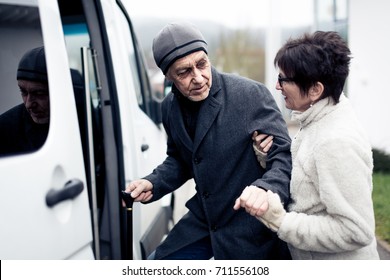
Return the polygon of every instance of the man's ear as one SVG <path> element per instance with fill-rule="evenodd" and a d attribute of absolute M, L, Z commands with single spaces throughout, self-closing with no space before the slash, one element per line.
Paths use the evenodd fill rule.
<path fill-rule="evenodd" d="M 323 93 L 324 89 L 324 85 L 320 82 L 316 82 L 316 84 L 311 87 L 309 91 L 309 97 L 313 103 L 319 100 Z"/>

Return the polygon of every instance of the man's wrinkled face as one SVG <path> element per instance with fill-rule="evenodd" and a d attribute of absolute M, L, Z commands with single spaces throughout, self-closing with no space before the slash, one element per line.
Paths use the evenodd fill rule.
<path fill-rule="evenodd" d="M 184 96 L 193 101 L 200 101 L 206 99 L 209 94 L 212 82 L 211 65 L 208 58 L 207 54 L 203 51 L 199 51 L 190 54 L 182 58 L 175 61 L 170 67 L 167 74 L 167 78 L 173 82 L 177 88 Z"/>
<path fill-rule="evenodd" d="M 24 104 L 27 110 L 35 123 L 42 124 L 48 123 L 50 118 L 50 113 L 49 94 L 48 87 L 47 83 L 25 80 L 18 80 L 18 84 Z"/>

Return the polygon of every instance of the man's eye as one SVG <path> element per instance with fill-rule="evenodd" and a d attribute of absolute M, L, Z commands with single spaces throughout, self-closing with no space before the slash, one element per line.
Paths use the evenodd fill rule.
<path fill-rule="evenodd" d="M 203 68 L 207 66 L 207 65 L 206 61 L 200 61 L 197 65 L 198 68 Z"/>
<path fill-rule="evenodd" d="M 177 76 L 182 76 L 187 74 L 188 72 L 189 74 L 189 70 L 187 69 L 182 71 L 181 71 L 177 73 L 179 75 Z"/>
<path fill-rule="evenodd" d="M 43 90 L 34 90 L 32 91 L 20 90 L 21 95 L 23 96 L 27 96 L 29 94 L 32 96 L 41 97 L 48 96 L 49 92 L 47 90 L 41 89 Z"/>
<path fill-rule="evenodd" d="M 44 90 L 37 90 L 35 91 L 34 91 L 30 94 L 33 94 L 37 96 L 43 96 L 48 95 L 48 91 Z"/>

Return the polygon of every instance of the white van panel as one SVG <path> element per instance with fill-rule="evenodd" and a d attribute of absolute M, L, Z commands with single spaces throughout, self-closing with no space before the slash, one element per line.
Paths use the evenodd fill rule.
<path fill-rule="evenodd" d="M 118 93 L 118 97 L 120 108 L 123 143 L 126 182 L 128 183 L 133 180 L 147 175 L 153 171 L 153 169 L 165 159 L 166 143 L 166 136 L 164 131 L 159 127 L 137 106 L 130 106 L 137 103 L 136 95 L 130 93 L 137 92 L 137 85 L 133 78 L 131 61 L 134 55 L 130 46 L 135 43 L 131 39 L 127 23 L 123 15 L 118 9 L 108 5 L 108 1 L 103 1 L 103 9 L 107 26 L 108 33 L 113 62 Z M 158 201 L 151 204 L 145 205 L 138 203 L 134 203 L 133 218 L 133 234 L 134 240 L 140 240 L 144 232 L 150 225 L 159 209 L 167 204 L 162 201 Z M 142 151 L 142 146 L 149 147 L 144 151 Z M 136 250 L 137 257 L 135 258 L 139 258 L 139 250 Z"/>
<path fill-rule="evenodd" d="M 0 179 L 1 183 L 0 210 L 1 229 L 0 234 L 0 259 L 66 259 L 84 250 L 83 256 L 93 256 L 91 246 L 92 238 L 87 191 L 85 187 L 86 180 L 84 170 L 82 152 L 72 86 L 65 48 L 61 30 L 61 24 L 55 1 L 40 1 L 40 12 L 46 56 L 49 82 L 51 116 L 49 133 L 46 141 L 42 148 L 36 152 L 18 156 L 0 157 Z M 73 199 L 61 202 L 50 208 L 46 203 L 46 196 L 50 190 L 61 190 L 70 179 L 80 180 L 84 185 L 84 190 Z"/>
<path fill-rule="evenodd" d="M 19 155 L 0 154 L 0 259 L 112 259 L 129 258 L 127 237 L 133 234 L 133 259 L 141 259 L 139 242 L 163 206 L 169 206 L 171 201 L 168 196 L 160 201 L 147 205 L 135 203 L 133 209 L 133 223 L 131 228 L 126 223 L 126 210 L 121 205 L 120 193 L 130 181 L 148 175 L 166 156 L 166 134 L 159 125 L 158 102 L 152 100 L 149 81 L 146 72 L 134 34 L 119 1 L 111 0 L 94 1 L 84 0 L 73 1 L 57 0 L 0 0 L 0 4 L 9 3 L 17 14 L 18 6 L 34 11 L 17 26 L 17 17 L 11 17 L 10 22 L 0 17 L 1 62 L 0 71 L 0 81 L 8 81 L 0 95 L 0 115 L 21 101 L 15 77 L 18 62 L 22 54 L 30 47 L 44 46 L 49 83 L 50 111 L 50 124 L 47 139 L 39 150 Z M 100 91 L 95 91 L 96 99 L 87 101 L 81 86 L 81 92 L 74 92 L 70 72 L 70 66 L 81 73 L 84 69 L 79 54 L 80 47 L 88 46 L 97 62 L 92 72 L 101 78 Z M 82 192 L 71 198 L 48 207 L 46 199 L 50 192 L 63 190 L 71 181 L 83 186 Z M 85 101 L 84 108 L 91 105 L 89 101 L 95 101 L 93 123 L 84 122 L 78 101 L 80 97 Z M 79 27 L 84 40 L 81 46 L 69 44 L 74 26 Z M 97 206 L 91 203 L 94 191 L 99 194 Z M 94 163 L 94 147 L 102 147 Z M 100 170 L 96 173 L 87 168 L 95 163 Z M 95 134 L 84 136 L 85 130 L 92 127 Z M 13 32 L 21 26 L 25 28 L 18 33 Z M 92 185 L 100 178 L 98 188 Z M 9 92 L 17 92 L 12 96 L 7 96 Z M 35 25 L 28 26 L 32 19 Z"/>

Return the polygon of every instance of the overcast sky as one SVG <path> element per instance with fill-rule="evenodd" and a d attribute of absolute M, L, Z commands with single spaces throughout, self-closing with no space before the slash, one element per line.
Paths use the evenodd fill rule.
<path fill-rule="evenodd" d="M 125 5 L 132 6 L 128 10 L 130 16 L 143 16 L 183 18 L 188 20 L 195 19 L 201 19 L 212 20 L 226 25 L 230 27 L 250 27 L 267 26 L 270 21 L 271 1 L 279 7 L 274 12 L 277 16 L 281 26 L 294 26 L 305 25 L 312 22 L 313 14 L 313 7 L 312 0 L 236 0 L 226 0 L 222 1 L 214 0 L 194 0 L 190 1 L 176 0 L 165 0 L 161 1 L 151 0 L 121 0 Z"/>

